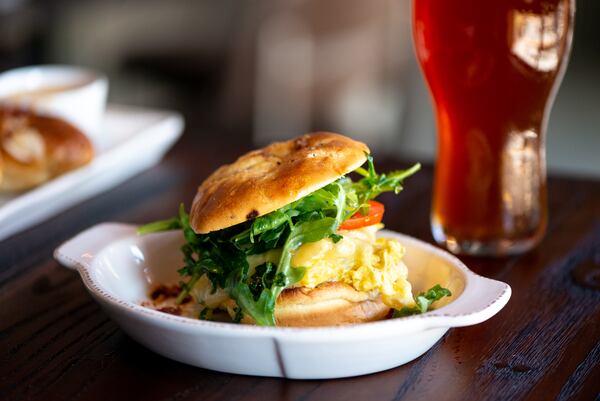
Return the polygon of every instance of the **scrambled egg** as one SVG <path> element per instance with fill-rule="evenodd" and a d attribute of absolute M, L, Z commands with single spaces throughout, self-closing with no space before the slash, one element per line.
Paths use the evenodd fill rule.
<path fill-rule="evenodd" d="M 410 284 L 407 280 L 408 271 L 406 265 L 402 261 L 405 251 L 404 247 L 396 240 L 383 238 L 376 238 L 376 233 L 383 225 L 375 225 L 354 230 L 341 231 L 342 239 L 335 244 L 331 239 L 324 239 L 317 242 L 304 244 L 294 253 L 291 263 L 293 267 L 306 267 L 306 272 L 302 280 L 294 285 L 313 288 L 324 282 L 331 281 L 339 281 L 349 284 L 359 291 L 369 292 L 377 291 L 381 294 L 383 302 L 390 307 L 398 309 L 414 303 Z M 274 249 L 263 254 L 248 256 L 251 275 L 257 265 L 267 262 L 278 263 L 281 253 L 281 249 Z"/>
<path fill-rule="evenodd" d="M 326 281 L 339 281 L 349 284 L 359 291 L 369 292 L 376 291 L 381 294 L 383 302 L 390 307 L 398 309 L 414 303 L 411 290 L 411 284 L 407 281 L 408 269 L 402 261 L 405 251 L 404 247 L 396 240 L 384 238 L 376 238 L 376 233 L 383 225 L 375 225 L 354 230 L 341 231 L 342 239 L 336 243 L 328 239 L 302 245 L 294 254 L 291 263 L 292 267 L 305 267 L 306 272 L 302 280 L 294 285 L 312 288 Z M 221 289 L 213 293 L 208 279 L 204 276 L 197 283 L 193 292 L 197 299 L 202 299 L 207 306 L 215 307 L 227 299 L 227 294 Z M 262 254 L 248 256 L 249 274 L 253 274 L 255 267 L 266 262 L 279 263 L 282 249 L 274 249 Z"/>
<path fill-rule="evenodd" d="M 406 265 L 402 261 L 405 251 L 404 247 L 396 240 L 383 238 L 376 238 L 376 233 L 382 226 L 378 225 L 354 230 L 339 232 L 343 237 L 337 244 L 328 238 L 317 242 L 305 244 L 296 251 L 292 259 L 292 266 L 301 266 L 306 268 L 305 276 L 296 286 L 314 287 L 323 282 L 330 281 L 340 281 L 348 284 L 360 291 L 368 292 L 377 291 L 381 294 L 383 302 L 387 305 L 397 309 L 414 303 L 410 284 L 407 280 L 408 271 Z"/>

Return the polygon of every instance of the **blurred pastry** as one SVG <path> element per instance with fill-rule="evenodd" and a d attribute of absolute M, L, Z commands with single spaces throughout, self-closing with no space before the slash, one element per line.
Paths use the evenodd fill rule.
<path fill-rule="evenodd" d="M 39 115 L 31 111 L 0 106 L 0 192 L 25 190 L 38 185 L 66 172 L 87 164 L 92 160 L 94 153 L 93 146 L 86 136 L 78 129 L 69 123 L 59 118 Z"/>

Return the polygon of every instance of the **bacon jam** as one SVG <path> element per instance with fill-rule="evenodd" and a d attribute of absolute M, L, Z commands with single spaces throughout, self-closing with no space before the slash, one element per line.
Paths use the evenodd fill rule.
<path fill-rule="evenodd" d="M 179 316 L 197 317 L 202 309 L 201 306 L 194 303 L 192 297 L 188 295 L 180 304 L 177 304 L 176 300 L 181 290 L 180 286 L 175 284 L 176 285 L 160 285 L 152 289 L 149 294 L 149 300 L 143 301 L 141 305 L 161 312 Z"/>
<path fill-rule="evenodd" d="M 189 295 L 178 305 L 176 301 L 180 293 L 181 289 L 179 285 L 174 284 L 172 285 L 159 285 L 153 288 L 148 294 L 148 299 L 141 302 L 141 306 L 153 309 L 160 312 L 177 316 L 181 316 L 195 319 L 228 322 L 232 321 L 226 311 L 210 309 L 194 301 L 193 297 Z"/>

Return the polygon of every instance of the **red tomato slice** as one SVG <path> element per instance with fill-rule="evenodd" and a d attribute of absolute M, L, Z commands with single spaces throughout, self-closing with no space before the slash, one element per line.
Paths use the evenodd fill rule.
<path fill-rule="evenodd" d="M 350 230 L 357 229 L 368 226 L 376 224 L 381 222 L 384 212 L 384 205 L 381 203 L 376 201 L 370 200 L 369 203 L 369 211 L 367 215 L 363 215 L 359 212 L 355 213 L 352 217 L 345 221 L 340 225 L 339 229 L 344 230 Z"/>

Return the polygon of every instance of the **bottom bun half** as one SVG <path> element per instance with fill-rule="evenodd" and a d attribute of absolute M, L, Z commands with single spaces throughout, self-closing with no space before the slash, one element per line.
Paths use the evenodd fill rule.
<path fill-rule="evenodd" d="M 307 327 L 341 325 L 369 322 L 385 319 L 389 315 L 391 308 L 383 303 L 378 293 L 373 294 L 358 291 L 348 284 L 337 282 L 326 282 L 314 288 L 298 287 L 285 289 L 278 298 L 275 310 L 275 316 L 278 326 L 299 327 Z M 227 304 L 228 313 L 233 317 L 235 313 L 236 303 L 231 299 Z M 240 322 L 247 324 L 254 324 L 253 319 L 245 315 Z"/>

